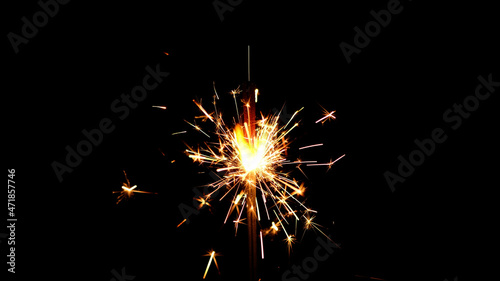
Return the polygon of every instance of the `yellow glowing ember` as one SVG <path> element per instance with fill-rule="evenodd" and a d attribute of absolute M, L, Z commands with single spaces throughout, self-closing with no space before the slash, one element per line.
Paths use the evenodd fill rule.
<path fill-rule="evenodd" d="M 274 222 L 272 222 L 272 229 L 275 229 L 273 230 L 278 231 L 278 228 Z"/>
<path fill-rule="evenodd" d="M 240 125 L 236 125 L 234 132 L 237 146 L 239 154 L 239 159 L 246 172 L 250 172 L 261 166 L 266 164 L 264 160 L 266 149 L 266 139 L 259 139 L 249 140 L 244 137 L 243 129 Z"/>

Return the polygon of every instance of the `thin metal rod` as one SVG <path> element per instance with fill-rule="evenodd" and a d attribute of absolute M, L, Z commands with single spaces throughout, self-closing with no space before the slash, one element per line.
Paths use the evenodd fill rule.
<path fill-rule="evenodd" d="M 247 218 L 248 222 L 249 256 L 249 280 L 254 281 L 258 281 L 257 274 L 257 253 L 258 241 L 257 237 L 258 233 L 257 228 L 257 212 L 256 187 L 256 178 L 252 171 L 248 176 L 247 191 Z M 244 107 L 244 123 L 248 129 L 247 132 L 247 137 L 250 145 L 254 146 L 255 130 L 255 120 L 256 118 L 255 113 L 256 109 L 254 92 L 256 88 L 249 83 L 244 90 L 243 99 L 246 104 Z"/>

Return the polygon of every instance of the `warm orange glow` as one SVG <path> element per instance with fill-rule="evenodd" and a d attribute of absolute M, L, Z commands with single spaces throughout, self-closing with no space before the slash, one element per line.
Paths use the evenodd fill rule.
<path fill-rule="evenodd" d="M 183 223 L 187 221 L 187 219 L 185 219 L 181 221 L 182 222 L 178 224 L 177 227 L 177 228 L 181 226 Z"/>
<path fill-rule="evenodd" d="M 244 135 L 242 127 L 236 124 L 234 132 L 239 155 L 239 159 L 246 172 L 251 172 L 258 168 L 262 165 L 266 164 L 264 160 L 266 150 L 266 146 L 265 139 L 263 142 L 259 139 L 248 140 Z"/>
<path fill-rule="evenodd" d="M 212 189 L 211 193 L 197 199 L 200 203 L 200 207 L 208 204 L 207 199 L 217 191 L 223 191 L 220 201 L 227 196 L 232 198 L 224 223 L 233 222 L 236 234 L 240 225 L 247 225 L 250 230 L 252 221 L 260 221 L 264 216 L 260 212 L 264 209 L 267 220 L 271 223 L 270 227 L 250 235 L 260 235 L 261 249 L 263 245 L 263 237 L 267 235 L 274 235 L 282 232 L 286 237 L 285 241 L 290 253 L 292 244 L 296 241 L 296 227 L 295 234 L 287 232 L 286 226 L 295 225 L 305 218 L 305 225 L 304 230 L 309 229 L 318 230 L 325 235 L 309 215 L 316 212 L 306 207 L 298 197 L 304 196 L 305 190 L 304 184 L 299 182 L 290 176 L 290 171 L 284 171 L 284 165 L 296 164 L 300 172 L 304 173 L 298 166 L 302 164 L 309 166 L 326 166 L 330 167 L 339 159 L 325 163 L 310 160 L 306 161 L 299 160 L 291 162 L 285 158 L 290 142 L 287 135 L 299 125 L 295 120 L 296 115 L 304 108 L 297 110 L 285 124 L 280 124 L 280 112 L 267 116 L 261 114 L 261 118 L 256 120 L 250 120 L 252 108 L 248 100 L 241 100 L 245 108 L 243 119 L 239 114 L 236 96 L 243 91 L 238 88 L 230 92 L 234 99 L 237 114 L 231 126 L 227 126 L 222 116 L 222 112 L 217 109 L 216 102 L 219 96 L 214 96 L 214 112 L 206 111 L 201 102 L 193 101 L 202 114 L 194 119 L 212 122 L 215 131 L 210 134 L 201 130 L 199 126 L 185 120 L 190 126 L 211 140 L 196 148 L 187 147 L 186 153 L 193 161 L 206 164 L 218 172 L 225 172 L 220 177 L 209 185 Z M 299 150 L 304 150 L 324 145 L 321 143 L 302 146 Z M 325 116 L 317 122 L 334 118 L 333 112 L 325 112 Z M 270 218 L 270 209 L 275 216 L 276 220 Z M 243 210 L 247 210 L 247 217 L 243 217 Z M 255 96 L 260 93 L 255 89 Z M 231 214 L 236 216 L 229 220 Z M 265 255 L 262 248 L 261 257 Z"/>
<path fill-rule="evenodd" d="M 273 230 L 278 231 L 278 228 L 274 222 L 273 220 L 272 225 L 273 226 L 271 226 Z"/>

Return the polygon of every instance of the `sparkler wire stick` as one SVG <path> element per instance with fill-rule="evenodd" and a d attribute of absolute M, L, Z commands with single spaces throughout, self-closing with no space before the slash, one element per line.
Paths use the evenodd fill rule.
<path fill-rule="evenodd" d="M 250 171 L 246 187 L 248 196 L 246 197 L 247 203 L 248 235 L 249 243 L 249 277 L 251 281 L 257 280 L 256 271 L 257 273 L 257 218 L 256 213 L 257 209 L 256 205 L 256 180 L 254 172 Z M 254 145 L 255 137 L 255 87 L 249 83 L 246 88 L 243 97 L 247 102 L 247 106 L 244 106 L 244 122 L 247 126 L 247 133 L 248 143 L 252 146 Z"/>
<path fill-rule="evenodd" d="M 246 187 L 247 191 L 247 216 L 248 222 L 249 256 L 249 280 L 253 281 L 257 280 L 257 218 L 256 214 L 257 210 L 256 202 L 256 177 L 254 172 L 251 170 L 248 176 Z M 243 98 L 246 103 L 243 114 L 244 118 L 244 126 L 247 134 L 248 144 L 252 147 L 254 147 L 255 141 L 255 96 L 256 87 L 250 82 L 250 44 L 247 47 L 247 71 L 248 75 L 247 77 L 248 83 L 244 89 Z"/>

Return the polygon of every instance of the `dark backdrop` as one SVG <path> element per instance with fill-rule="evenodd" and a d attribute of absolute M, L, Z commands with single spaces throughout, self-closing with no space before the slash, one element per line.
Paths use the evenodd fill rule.
<path fill-rule="evenodd" d="M 54 280 L 118 280 L 112 271 L 139 280 L 200 280 L 209 258 L 204 255 L 212 248 L 223 256 L 217 257 L 220 276 L 212 265 L 206 280 L 245 280 L 247 275 L 246 228 L 241 225 L 235 238 L 233 224 L 222 225 L 230 201 L 212 202 L 213 208 L 190 216 L 190 223 L 176 227 L 183 219 L 179 206 L 191 206 L 195 188 L 212 181 L 208 168 L 194 163 L 184 154 L 185 142 L 193 145 L 208 140 L 184 122 L 199 114 L 192 100 L 199 99 L 209 108 L 215 83 L 226 117 L 235 114 L 230 91 L 246 80 L 247 45 L 251 46 L 251 75 L 260 90 L 258 109 L 266 115 L 285 106 L 288 114 L 304 106 L 298 117 L 301 125 L 291 133 L 291 155 L 297 155 L 300 146 L 322 142 L 325 146 L 301 152 L 301 157 L 325 162 L 346 153 L 327 173 L 325 167 L 304 167 L 308 179 L 294 169 L 291 175 L 307 185 L 306 204 L 319 212 L 315 221 L 325 226 L 324 231 L 342 246 L 308 275 L 308 280 L 437 280 L 474 280 L 494 267 L 488 254 L 491 245 L 487 240 L 497 219 L 494 215 L 497 161 L 498 127 L 495 123 L 498 88 L 453 131 L 442 115 L 474 94 L 480 76 L 500 82 L 498 51 L 497 16 L 492 5 L 466 2 L 439 4 L 434 1 L 400 1 L 400 13 L 391 15 L 391 21 L 358 52 L 351 54 L 349 64 L 339 45 L 343 42 L 355 46 L 355 27 L 362 29 L 374 19 L 370 11 L 385 10 L 391 1 L 339 1 L 331 2 L 281 1 L 270 3 L 220 0 L 221 5 L 235 4 L 220 17 L 212 1 L 117 1 L 95 2 L 74 1 L 59 5 L 59 11 L 25 43 L 18 45 L 18 54 L 9 40 L 9 31 L 22 36 L 23 16 L 30 20 L 41 8 L 36 1 L 19 1 L 4 10 L 5 82 L 3 107 L 7 109 L 4 136 L 8 168 L 16 168 L 16 273 L 14 277 L 22 281 L 27 275 Z M 282 274 L 294 265 L 302 265 L 318 244 L 315 233 L 309 231 L 288 256 L 282 235 L 266 242 L 266 258 L 260 262 L 262 280 L 282 280 Z M 435 128 L 442 128 L 448 137 L 406 180 L 391 190 L 383 175 L 387 171 L 397 174 L 399 154 L 405 158 L 417 148 L 413 140 L 428 139 Z M 110 118 L 115 127 L 60 183 L 51 165 L 56 161 L 65 164 L 66 146 L 74 148 L 85 138 L 81 131 L 95 129 L 103 118 Z M 146 66 L 157 67 L 170 74 L 122 121 L 109 109 L 114 100 L 142 83 Z M 123 169 L 138 189 L 159 193 L 155 195 L 140 195 L 116 205 L 116 193 L 124 180 Z M 313 122 L 321 117 L 321 106 L 336 111 L 337 120 L 320 125 Z M 4 259 L 8 249 L 5 237 L 0 245 Z M 167 106 L 167 110 L 156 109 L 153 105 Z M 187 134 L 171 135 L 186 130 Z"/>

